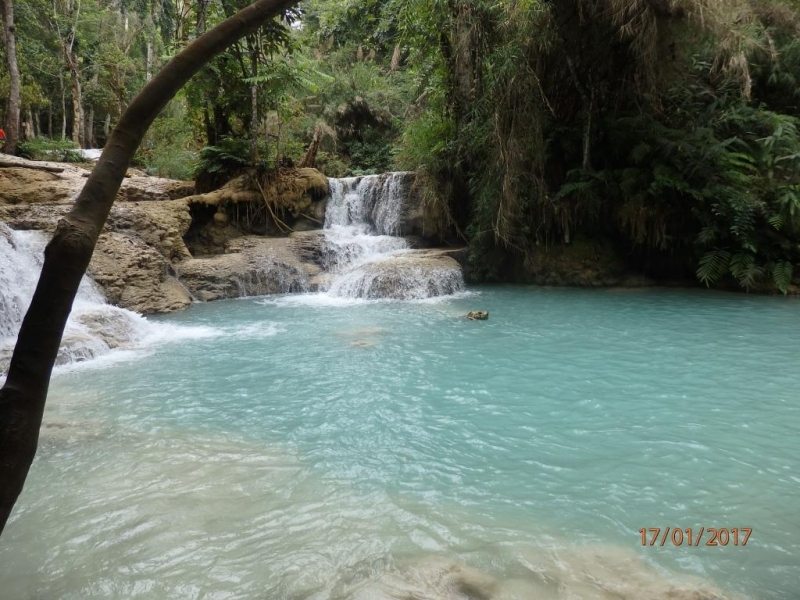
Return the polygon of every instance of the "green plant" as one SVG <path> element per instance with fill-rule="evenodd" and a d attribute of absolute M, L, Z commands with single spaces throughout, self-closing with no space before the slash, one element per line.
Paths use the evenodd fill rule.
<path fill-rule="evenodd" d="M 85 160 L 74 143 L 70 140 L 54 140 L 41 137 L 37 137 L 18 144 L 18 152 L 20 156 L 33 160 L 45 160 L 61 162 L 83 162 Z"/>
<path fill-rule="evenodd" d="M 135 157 L 136 163 L 145 169 L 149 174 L 173 179 L 188 180 L 194 177 L 198 154 L 192 124 L 188 121 L 182 98 L 173 101 L 160 117 L 153 123 Z"/>
<path fill-rule="evenodd" d="M 199 191 L 216 189 L 251 165 L 251 144 L 249 140 L 238 138 L 224 138 L 215 146 L 206 146 L 199 151 L 197 164 L 195 170 L 195 177 Z"/>

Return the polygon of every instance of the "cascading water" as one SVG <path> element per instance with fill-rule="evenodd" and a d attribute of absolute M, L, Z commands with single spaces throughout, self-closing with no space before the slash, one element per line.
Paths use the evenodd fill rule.
<path fill-rule="evenodd" d="M 411 173 L 389 173 L 389 174 L 330 180 L 330 195 L 326 211 L 324 236 L 321 252 L 322 267 L 335 276 L 328 291 L 331 296 L 350 298 L 376 298 L 419 299 L 451 294 L 463 289 L 464 284 L 460 267 L 428 256 L 416 254 L 401 236 L 404 205 L 409 194 Z"/>
<path fill-rule="evenodd" d="M 60 365 L 87 360 L 108 353 L 111 349 L 131 347 L 148 338 L 159 336 L 159 328 L 137 313 L 109 305 L 97 285 L 87 277 L 84 277 L 73 305 L 73 309 L 65 330 L 56 364 Z M 15 231 L 0 223 L 0 377 L 6 371 L 21 323 L 34 292 L 41 269 L 43 253 L 47 238 L 44 233 L 37 231 Z"/>

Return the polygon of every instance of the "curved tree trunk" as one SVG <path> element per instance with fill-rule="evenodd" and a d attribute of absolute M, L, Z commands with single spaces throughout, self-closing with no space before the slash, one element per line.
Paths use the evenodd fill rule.
<path fill-rule="evenodd" d="M 266 21 L 293 4 L 297 0 L 258 0 L 198 38 L 165 66 L 137 96 L 122 116 L 106 145 L 102 155 L 69 213 L 60 220 L 53 238 L 46 248 L 43 269 L 30 307 L 23 321 L 4 387 L 0 391 L 0 533 L 20 492 L 34 457 L 52 370 L 66 323 L 80 282 L 90 261 L 97 239 L 104 225 L 128 166 L 145 133 L 157 115 L 185 83 L 210 59 L 244 36 L 255 31 Z"/>
<path fill-rule="evenodd" d="M 16 40 L 12 0 L 2 0 L 2 16 L 4 24 L 7 63 L 9 71 L 9 97 L 6 121 L 6 141 L 4 152 L 15 155 L 19 137 L 21 85 L 16 53 Z"/>

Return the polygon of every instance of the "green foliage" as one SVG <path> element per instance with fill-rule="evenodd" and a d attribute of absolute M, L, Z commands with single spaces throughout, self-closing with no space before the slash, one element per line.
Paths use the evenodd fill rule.
<path fill-rule="evenodd" d="M 47 138 L 37 137 L 18 144 L 18 152 L 21 157 L 27 158 L 33 160 L 40 160 L 62 162 L 83 162 L 85 160 L 77 150 L 78 150 L 71 140 L 52 140 Z"/>
<path fill-rule="evenodd" d="M 688 265 L 706 285 L 735 281 L 746 289 L 768 285 L 787 291 L 798 256 L 800 195 L 798 121 L 800 114 L 800 12 L 795 4 L 778 0 L 745 4 L 678 1 L 666 4 L 609 0 L 612 10 L 582 0 L 472 3 L 468 9 L 435 0 L 413 0 L 400 15 L 405 40 L 421 49 L 419 74 L 425 110 L 406 129 L 400 160 L 405 168 L 419 168 L 468 235 L 473 259 L 487 276 L 508 271 L 503 265 L 524 263 L 544 245 L 568 243 L 578 235 L 609 237 L 658 277 L 659 265 Z M 453 124 L 448 130 L 431 127 L 437 120 Z"/>
<path fill-rule="evenodd" d="M 135 162 L 144 167 L 149 174 L 161 177 L 183 180 L 191 180 L 195 174 L 197 158 L 197 152 L 192 125 L 186 117 L 185 109 L 181 100 L 174 100 L 169 106 L 155 121 L 148 131 L 135 157 Z"/>
<path fill-rule="evenodd" d="M 219 187 L 252 165 L 250 153 L 251 149 L 249 140 L 238 138 L 224 138 L 215 146 L 206 146 L 200 150 L 195 171 L 195 177 L 198 183 L 198 191 L 205 191 Z"/>
<path fill-rule="evenodd" d="M 435 0 L 304 0 L 300 6 L 228 49 L 190 82 L 187 92 L 157 119 L 136 159 L 151 173 L 183 179 L 196 174 L 201 188 L 217 187 L 249 165 L 299 162 L 317 133 L 317 166 L 331 176 L 361 175 L 399 168 L 417 171 L 420 194 L 469 246 L 475 272 L 487 278 L 500 278 L 521 270 L 541 248 L 595 237 L 612 240 L 634 267 L 658 278 L 668 266 L 676 276 L 695 275 L 702 284 L 789 290 L 800 254 L 800 8 L 794 0 L 672 0 L 668 2 L 613 0 L 476 0 L 470 3 Z M 194 37 L 202 15 L 208 28 L 246 4 L 246 0 L 189 4 L 179 11 L 173 3 L 18 0 L 16 5 L 24 116 L 32 115 L 39 135 L 55 138 L 72 134 L 73 105 L 66 47 L 73 47 L 86 115 L 93 114 L 96 142 L 103 144 L 103 123 L 112 125 L 150 74 Z M 20 146 L 31 157 L 68 157 L 69 147 L 36 138 Z M 8 83 L 0 73 L 0 92 Z"/>

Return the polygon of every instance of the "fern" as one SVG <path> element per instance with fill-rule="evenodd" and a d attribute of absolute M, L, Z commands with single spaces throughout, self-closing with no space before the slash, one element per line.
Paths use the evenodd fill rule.
<path fill-rule="evenodd" d="M 703 245 L 707 245 L 716 240 L 719 234 L 718 228 L 714 225 L 710 225 L 703 228 L 698 235 L 696 240 L 699 244 Z"/>
<path fill-rule="evenodd" d="M 698 268 L 696 274 L 699 280 L 708 286 L 717 281 L 727 272 L 731 256 L 728 251 L 721 249 L 716 249 L 703 255 L 700 259 Z"/>
<path fill-rule="evenodd" d="M 756 265 L 755 256 L 749 253 L 737 253 L 732 256 L 730 260 L 729 267 L 731 273 L 738 281 L 741 286 L 749 290 L 758 280 L 764 274 L 764 269 Z"/>
<path fill-rule="evenodd" d="M 789 286 L 791 284 L 793 272 L 793 267 L 791 263 L 787 261 L 780 261 L 772 264 L 770 269 L 773 281 L 778 289 L 783 293 L 786 294 Z"/>

